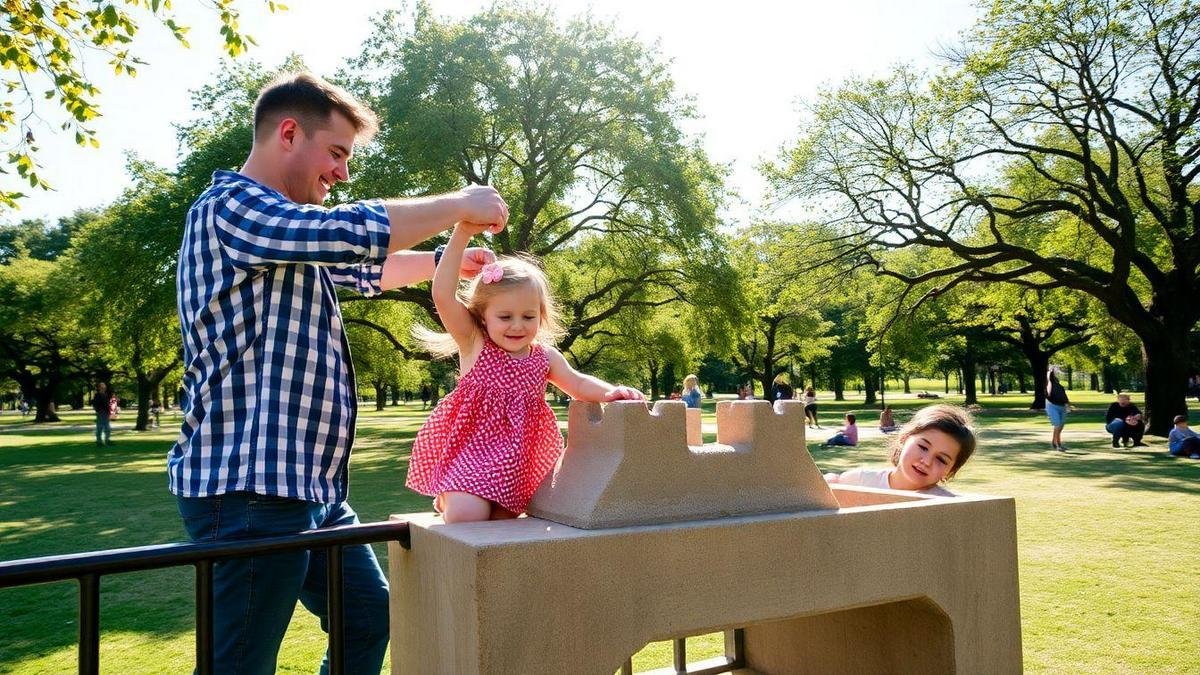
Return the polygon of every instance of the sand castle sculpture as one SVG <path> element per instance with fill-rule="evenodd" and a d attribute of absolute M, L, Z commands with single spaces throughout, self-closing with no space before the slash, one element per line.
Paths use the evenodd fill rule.
<path fill-rule="evenodd" d="M 1014 502 L 1011 498 L 972 496 L 941 498 L 888 490 L 826 485 L 806 448 L 801 402 L 730 401 L 717 404 L 717 443 L 701 444 L 699 416 L 675 402 L 658 402 L 650 412 L 643 403 L 570 404 L 567 451 L 533 499 L 527 519 L 446 525 L 434 514 L 395 516 L 411 522 L 411 548 L 389 550 L 393 674 L 614 673 L 646 643 L 726 630 L 726 657 L 695 666 L 711 673 L 1017 673 L 1022 669 Z"/>

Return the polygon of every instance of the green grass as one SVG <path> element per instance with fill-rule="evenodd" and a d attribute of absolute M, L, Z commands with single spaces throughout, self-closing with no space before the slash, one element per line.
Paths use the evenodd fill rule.
<path fill-rule="evenodd" d="M 1200 672 L 1195 631 L 1200 610 L 1200 462 L 1167 458 L 1164 439 L 1149 438 L 1150 448 L 1112 450 L 1100 425 L 1109 396 L 1078 391 L 1070 393 L 1078 408 L 1063 434 L 1070 453 L 1049 452 L 1049 429 L 1044 415 L 1027 410 L 1028 395 L 982 396 L 980 452 L 950 485 L 953 490 L 1015 496 L 1017 500 L 1024 657 L 1029 672 Z M 184 540 L 173 497 L 166 491 L 165 458 L 172 432 L 130 433 L 128 417 L 118 422 L 114 446 L 97 450 L 91 439 L 89 414 L 67 412 L 61 424 L 36 428 L 7 411 L 0 420 L 0 560 Z M 103 583 L 101 664 L 106 673 L 188 672 L 192 665 L 192 570 L 178 569 L 106 577 Z M 62 583 L 0 591 L 0 672 L 59 673 L 75 669 L 76 591 L 74 584 Z M 429 501 L 402 488 L 410 442 L 425 415 L 417 405 L 362 413 L 351 474 L 351 501 L 364 521 L 377 521 L 390 514 L 428 510 Z M 279 672 L 311 672 L 319 660 L 325 639 L 312 615 L 299 607 L 280 655 Z M 822 429 L 808 438 L 817 466 L 826 471 L 884 462 L 883 440 L 870 437 L 858 448 L 821 449 L 814 444 L 830 432 Z M 878 411 L 863 409 L 860 398 L 836 403 L 828 393 L 821 395 L 822 425 L 832 429 L 845 411 L 858 411 L 863 429 L 873 426 Z M 637 670 L 670 664 L 669 644 L 650 645 L 634 658 Z M 721 653 L 719 635 L 688 640 L 689 658 L 696 660 Z M 888 400 L 898 412 L 913 409 L 926 402 L 889 392 Z M 713 404 L 705 401 L 705 420 L 713 421 Z M 164 429 L 178 423 L 167 415 Z"/>

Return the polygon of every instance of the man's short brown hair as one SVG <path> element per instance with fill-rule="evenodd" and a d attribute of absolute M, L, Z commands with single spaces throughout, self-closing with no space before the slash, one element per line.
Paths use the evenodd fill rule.
<path fill-rule="evenodd" d="M 378 130 L 378 120 L 376 114 L 343 89 L 309 72 L 281 74 L 261 91 L 254 105 L 254 129 L 255 139 L 265 129 L 272 127 L 285 117 L 294 117 L 307 133 L 325 127 L 334 111 L 341 113 L 349 120 L 356 130 L 358 140 L 368 142 Z"/>

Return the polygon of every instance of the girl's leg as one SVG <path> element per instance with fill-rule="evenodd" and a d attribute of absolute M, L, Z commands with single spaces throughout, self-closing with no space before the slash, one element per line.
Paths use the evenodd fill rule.
<path fill-rule="evenodd" d="M 485 521 L 490 519 L 493 505 L 490 501 L 469 493 L 456 491 L 447 491 L 439 495 L 443 518 L 446 523 Z"/>

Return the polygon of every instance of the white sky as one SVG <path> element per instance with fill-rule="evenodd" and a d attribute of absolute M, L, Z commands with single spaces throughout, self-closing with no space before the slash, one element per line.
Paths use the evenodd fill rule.
<path fill-rule="evenodd" d="M 735 223 L 752 217 L 764 191 L 754 165 L 794 137 L 800 101 L 813 96 L 821 85 L 834 84 L 849 75 L 877 75 L 898 62 L 933 65 L 933 50 L 956 42 L 960 33 L 972 24 L 977 11 L 969 0 L 862 0 L 774 2 L 754 0 L 721 3 L 654 0 L 560 0 L 552 4 L 563 18 L 590 10 L 598 17 L 615 19 L 619 29 L 648 43 L 657 41 L 660 56 L 671 61 L 678 92 L 693 96 L 700 118 L 685 129 L 701 136 L 712 160 L 732 165 L 731 185 L 743 198 L 724 215 Z M 81 148 L 56 127 L 34 127 L 44 176 L 57 190 L 48 193 L 28 190 L 19 211 L 0 214 L 0 222 L 33 217 L 56 219 L 81 207 L 104 205 L 117 197 L 128 182 L 123 168 L 127 151 L 173 168 L 178 155 L 173 124 L 192 118 L 189 92 L 210 81 L 222 62 L 215 18 L 204 14 L 199 0 L 175 0 L 175 5 L 190 27 L 191 49 L 183 49 L 161 28 L 144 20 L 135 51 L 146 62 L 135 78 L 115 78 L 103 60 L 94 60 L 87 69 L 101 89 L 102 118 L 95 125 L 102 145 L 99 150 Z M 316 73 L 331 76 L 341 63 L 358 53 L 373 13 L 400 3 L 377 0 L 291 0 L 288 11 L 271 16 L 260 0 L 240 0 L 242 27 L 260 43 L 247 56 L 275 67 L 288 53 L 297 52 Z M 467 17 L 490 3 L 467 0 L 431 0 L 436 14 Z"/>

